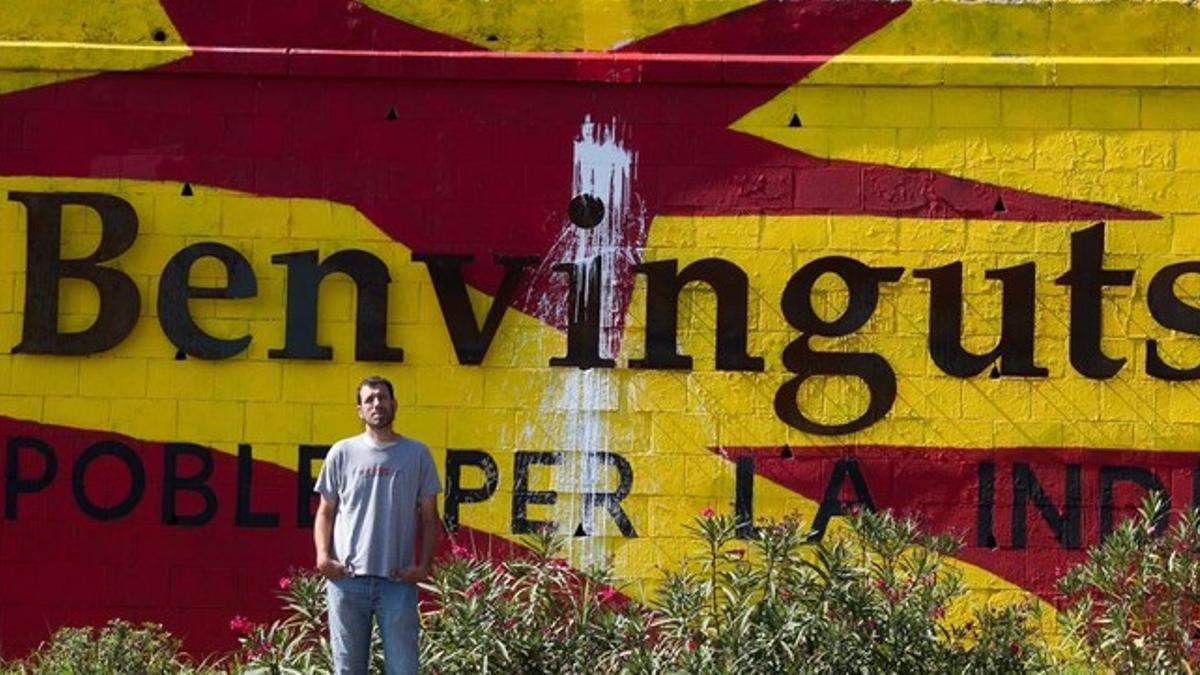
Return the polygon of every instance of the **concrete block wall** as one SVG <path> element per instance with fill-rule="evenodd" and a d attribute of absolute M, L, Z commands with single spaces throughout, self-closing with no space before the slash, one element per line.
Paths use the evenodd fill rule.
<path fill-rule="evenodd" d="M 178 1 L 137 3 L 88 20 L 3 18 L 0 88 L 0 425 L 5 509 L 0 530 L 0 654 L 25 653 L 52 627 L 122 617 L 163 621 L 198 652 L 231 646 L 225 626 L 233 614 L 270 618 L 277 578 L 311 563 L 309 484 L 326 446 L 359 430 L 351 405 L 355 382 L 377 372 L 396 382 L 400 430 L 430 444 L 441 471 L 454 540 L 497 556 L 546 523 L 568 538 L 571 564 L 610 563 L 632 597 L 650 594 L 658 566 L 675 566 L 689 546 L 685 526 L 706 507 L 755 521 L 796 514 L 830 530 L 848 508 L 895 508 L 964 539 L 961 568 L 979 594 L 1030 593 L 1052 604 L 1055 578 L 1153 488 L 1168 492 L 1176 509 L 1198 502 L 1199 242 L 1194 180 L 1200 166 L 1194 8 L 1172 3 L 661 3 L 655 6 L 577 1 L 541 13 L 500 2 L 468 15 L 439 3 L 307 3 L 304 11 L 272 13 L 223 2 L 202 13 Z M 292 292 L 314 279 L 306 261 L 331 268 L 312 304 Z M 676 314 L 679 364 L 660 328 Z M 203 252 L 180 280 L 169 272 L 187 252 Z M 250 341 L 215 359 L 203 344 Z M 490 312 L 501 318 L 490 341 L 478 337 Z M 496 256 L 536 256 L 537 262 L 506 267 Z M 202 337 L 180 332 L 180 304 Z M 383 350 L 363 357 L 363 334 Z"/>

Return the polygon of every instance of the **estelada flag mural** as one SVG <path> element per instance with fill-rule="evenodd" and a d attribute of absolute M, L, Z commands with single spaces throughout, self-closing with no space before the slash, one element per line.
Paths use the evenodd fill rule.
<path fill-rule="evenodd" d="M 678 564 L 691 517 L 708 506 L 738 517 L 743 537 L 762 521 L 799 513 L 821 536 L 850 508 L 895 509 L 965 541 L 957 563 L 981 602 L 994 593 L 1034 594 L 1053 608 L 1055 579 L 1152 489 L 1167 492 L 1176 511 L 1200 500 L 1200 258 L 1197 10 L 1170 3 L 730 2 L 256 2 L 163 0 L 106 7 L 11 3 L 0 22 L 0 413 L 4 510 L 0 525 L 0 650 L 24 653 L 55 627 L 122 617 L 162 621 L 196 651 L 229 647 L 229 616 L 269 617 L 276 578 L 311 561 L 312 481 L 329 444 L 358 430 L 351 404 L 355 383 L 375 372 L 396 382 L 401 431 L 431 444 L 447 489 L 440 505 L 455 542 L 498 556 L 520 546 L 520 535 L 548 526 L 569 539 L 572 565 L 610 564 L 633 598 L 644 597 L 657 567 Z"/>

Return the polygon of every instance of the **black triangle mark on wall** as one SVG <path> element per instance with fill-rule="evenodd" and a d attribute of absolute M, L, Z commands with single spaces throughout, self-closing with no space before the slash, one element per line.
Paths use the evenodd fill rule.
<path fill-rule="evenodd" d="M 182 188 L 181 192 L 181 196 L 188 197 L 193 196 L 193 189 L 189 182 L 185 182 Z"/>
<path fill-rule="evenodd" d="M 801 121 L 797 113 L 793 113 L 793 114 L 788 124 L 789 127 L 796 128 L 802 127 Z"/>

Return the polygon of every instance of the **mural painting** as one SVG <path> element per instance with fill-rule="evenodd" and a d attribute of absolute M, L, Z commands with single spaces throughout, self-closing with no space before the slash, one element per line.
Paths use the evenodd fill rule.
<path fill-rule="evenodd" d="M 356 431 L 352 388 L 366 374 L 381 373 L 397 383 L 398 429 L 431 445 L 447 488 L 440 505 L 453 542 L 489 556 L 520 550 L 520 535 L 548 526 L 568 538 L 572 565 L 610 564 L 633 599 L 647 595 L 657 567 L 678 564 L 689 521 L 706 507 L 737 516 L 742 537 L 763 521 L 799 513 L 820 537 L 851 508 L 895 509 L 965 541 L 958 564 L 980 602 L 995 594 L 1033 594 L 1052 612 L 1055 579 L 1154 489 L 1167 493 L 1175 510 L 1200 503 L 1200 218 L 1200 127 L 1194 118 L 1200 12 L 1176 3 L 710 2 L 464 3 L 261 2 L 148 0 L 115 9 L 79 6 L 52 20 L 22 2 L 0 26 L 0 435 L 4 509 L 0 534 L 0 651 L 20 656 L 56 627 L 121 617 L 161 621 L 197 652 L 231 647 L 230 616 L 271 617 L 277 577 L 311 564 L 312 482 L 329 443 Z"/>

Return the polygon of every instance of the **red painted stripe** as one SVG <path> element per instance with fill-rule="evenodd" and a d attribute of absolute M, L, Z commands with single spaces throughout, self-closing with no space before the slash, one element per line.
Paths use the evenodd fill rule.
<path fill-rule="evenodd" d="M 1049 599 L 1056 599 L 1055 583 L 1060 574 L 1084 559 L 1084 549 L 1067 550 L 1056 540 L 1035 504 L 1026 504 L 1026 546 L 1013 547 L 1014 465 L 1026 464 L 1058 512 L 1064 508 L 1068 464 L 1079 467 L 1082 545 L 1086 547 L 1099 542 L 1102 507 L 1101 474 L 1121 468 L 1141 469 L 1153 474 L 1171 496 L 1175 511 L 1196 503 L 1192 479 L 1200 463 L 1200 453 L 1078 448 L 1013 447 L 985 449 L 872 445 L 824 447 L 725 447 L 712 450 L 732 462 L 741 457 L 754 457 L 756 475 L 819 503 L 823 499 L 838 460 L 852 458 L 858 465 L 876 507 L 914 516 L 932 531 L 959 535 L 966 544 L 958 557 Z M 979 464 L 988 461 L 994 466 L 994 499 L 991 511 L 996 546 L 980 545 L 977 539 L 980 498 Z M 1132 482 L 1118 480 L 1113 483 L 1111 509 L 1114 524 L 1133 514 L 1145 491 Z M 855 498 L 849 479 L 842 483 L 839 499 L 849 502 Z"/>
<path fill-rule="evenodd" d="M 196 47 L 211 46 L 291 49 L 299 47 L 335 50 L 366 50 L 391 49 L 453 51 L 482 49 L 466 41 L 395 20 L 355 0 L 307 0 L 300 4 L 292 0 L 206 0 L 202 3 L 185 0 L 162 0 L 163 7 L 185 42 Z"/>
<path fill-rule="evenodd" d="M 57 476 L 45 490 L 17 496 L 15 519 L 0 518 L 0 655 L 6 658 L 23 656 L 61 625 L 101 624 L 111 617 L 158 621 L 183 640 L 186 650 L 199 654 L 230 649 L 237 645 L 227 623 L 237 613 L 262 622 L 280 617 L 280 604 L 274 595 L 279 578 L 294 568 L 310 568 L 313 561 L 312 532 L 297 524 L 297 472 L 258 460 L 253 463 L 251 489 L 252 511 L 280 515 L 277 528 L 235 527 L 238 457 L 212 449 L 213 472 L 208 482 L 218 499 L 214 518 L 205 524 L 192 526 L 162 524 L 164 444 L 139 440 L 116 434 L 23 422 L 0 417 L 0 470 L 6 495 L 11 494 L 14 479 L 40 476 L 44 467 L 38 454 L 21 450 L 16 476 L 8 476 L 8 445 L 14 437 L 35 437 L 52 447 L 58 463 Z M 101 522 L 83 513 L 72 490 L 72 473 L 85 449 L 100 441 L 115 441 L 131 449 L 145 469 L 145 490 L 129 515 Z M 108 508 L 120 502 L 130 488 L 129 472 L 113 457 L 103 457 L 92 463 L 83 475 L 87 498 Z M 454 538 L 478 555 L 500 559 L 521 554 L 520 546 L 485 532 L 462 527 Z M 178 491 L 176 503 L 180 515 L 200 513 L 205 503 L 195 492 Z M 198 471 L 200 462 L 186 456 L 176 470 L 183 477 Z M 452 542 L 443 537 L 438 554 L 446 555 Z"/>
<path fill-rule="evenodd" d="M 475 44 L 397 21 L 354 2 L 313 2 L 298 12 L 289 2 L 246 3 L 223 0 L 200 7 L 185 0 L 167 0 L 164 5 L 195 56 L 167 69 L 198 73 L 480 80 L 603 82 L 613 83 L 790 84 L 903 13 L 910 3 L 870 1 L 847 3 L 818 0 L 761 3 L 693 25 L 677 26 L 620 47 L 611 52 L 547 52 L 523 53 L 487 51 Z"/>
<path fill-rule="evenodd" d="M 1017 217 L 1038 220 L 1151 217 L 1142 212 L 1027 193 L 920 170 L 826 161 L 727 129 L 746 108 L 775 96 L 778 85 L 716 87 L 538 81 L 462 81 L 457 68 L 472 61 L 425 55 L 446 80 L 179 76 L 188 69 L 229 68 L 236 52 L 200 50 L 195 56 L 154 71 L 109 74 L 0 96 L 0 120 L 22 131 L 0 147 L 0 175 L 104 177 L 185 182 L 274 197 L 316 198 L 353 205 L 396 240 L 419 252 L 465 252 L 479 261 L 465 269 L 468 283 L 494 294 L 501 280 L 501 267 L 490 262 L 495 254 L 545 255 L 570 225 L 565 212 L 572 196 L 573 145 L 585 120 L 614 126 L 634 161 L 632 203 L 649 224 L 656 215 L 771 213 L 776 214 L 838 213 L 947 218 Z M 893 17 L 901 6 L 884 3 L 775 3 L 760 11 L 796 11 L 794 40 L 807 40 L 831 53 L 848 47 Z M 401 22 L 343 7 L 290 18 L 296 44 L 308 44 L 303 31 L 329 21 L 350 32 L 330 41 L 340 49 L 375 49 L 387 37 L 396 46 L 439 47 L 409 35 Z M 565 323 L 564 283 L 547 266 L 517 295 L 513 305 L 559 328 Z M 735 13 L 687 31 L 673 32 L 662 49 L 701 49 L 710 31 L 727 31 L 747 16 Z M 622 291 L 616 316 L 623 317 L 642 238 L 630 237 L 626 263 L 611 282 Z M 184 35 L 207 35 L 193 21 L 236 22 L 248 10 L 232 8 L 229 17 L 211 9 L 178 18 Z M 313 73 L 342 72 L 339 57 L 289 50 L 285 58 L 308 58 Z M 275 45 L 281 39 L 263 25 L 235 39 L 251 46 Z M 487 59 L 480 68 L 495 75 L 505 70 L 507 62 Z M 510 58 L 515 65 L 560 62 L 523 55 Z M 999 196 L 1010 206 L 1002 217 L 993 210 Z M 860 22 L 842 20 L 842 10 L 862 13 Z M 390 37 L 383 25 L 398 25 Z"/>

